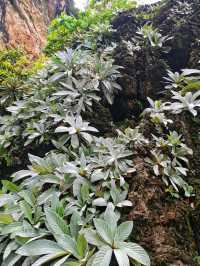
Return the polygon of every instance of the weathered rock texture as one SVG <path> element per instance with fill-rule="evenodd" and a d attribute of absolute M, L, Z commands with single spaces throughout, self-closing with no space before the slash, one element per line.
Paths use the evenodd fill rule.
<path fill-rule="evenodd" d="M 0 48 L 7 47 L 18 47 L 18 46 L 34 56 L 37 56 L 40 52 L 45 43 L 46 37 L 47 28 L 49 23 L 51 19 L 63 10 L 68 5 L 69 1 L 65 0 L 0 0 Z"/>
<path fill-rule="evenodd" d="M 167 0 L 159 7 L 155 6 L 155 12 L 148 6 L 142 6 L 137 10 L 122 12 L 116 17 L 112 23 L 116 32 L 113 37 L 118 44 L 115 53 L 115 63 L 124 66 L 122 70 L 123 75 L 120 80 L 123 90 L 119 96 L 115 101 L 113 108 L 114 119 L 119 120 L 124 118 L 131 114 L 136 116 L 141 113 L 140 105 L 142 101 L 145 105 L 145 100 L 147 96 L 156 97 L 164 90 L 164 81 L 163 77 L 166 76 L 166 68 L 171 69 L 173 71 L 179 71 L 184 68 L 198 68 L 200 59 L 200 4 L 199 0 L 184 0 L 180 1 L 172 0 Z M 169 51 L 166 53 L 161 50 L 149 53 L 144 49 L 135 52 L 130 56 L 123 41 L 129 41 L 136 36 L 137 29 L 147 23 L 153 24 L 163 35 L 173 37 L 166 44 Z"/>

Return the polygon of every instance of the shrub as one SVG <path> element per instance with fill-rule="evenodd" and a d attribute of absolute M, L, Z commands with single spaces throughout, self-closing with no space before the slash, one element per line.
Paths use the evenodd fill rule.
<path fill-rule="evenodd" d="M 135 1 L 129 0 L 130 1 L 122 0 L 116 0 L 108 1 L 104 0 L 106 1 L 101 1 L 96 3 L 92 5 L 84 12 L 80 12 L 76 17 L 67 15 L 63 13 L 57 18 L 53 20 L 50 26 L 47 39 L 48 41 L 45 50 L 46 54 L 53 54 L 51 53 L 65 48 L 66 46 L 71 45 L 73 41 L 82 40 L 87 36 L 89 30 L 91 30 L 96 27 L 96 31 L 98 32 L 97 28 L 100 27 L 99 29 L 102 33 L 102 25 L 106 25 L 105 29 L 107 28 L 111 20 L 120 10 L 124 10 L 133 8 L 136 6 Z"/>

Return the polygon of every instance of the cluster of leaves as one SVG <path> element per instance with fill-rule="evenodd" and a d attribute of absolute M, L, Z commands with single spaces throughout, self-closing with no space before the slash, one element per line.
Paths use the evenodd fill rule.
<path fill-rule="evenodd" d="M 27 67 L 30 63 L 28 59 L 24 54 L 22 51 L 15 49 L 5 49 L 0 52 L 0 106 L 5 106 L 9 105 L 12 101 L 16 100 L 22 92 L 23 90 L 23 85 L 25 80 L 27 79 L 28 75 Z"/>
<path fill-rule="evenodd" d="M 13 102 L 21 97 L 23 93 L 29 89 L 25 83 L 29 76 L 37 72 L 37 70 L 43 67 L 43 63 L 46 59 L 43 55 L 33 63 L 24 52 L 18 49 L 9 49 L 1 50 L 0 55 L 0 108 L 4 108 L 8 106 Z"/>
<path fill-rule="evenodd" d="M 171 38 L 172 37 L 162 35 L 157 28 L 153 27 L 153 25 L 151 24 L 145 24 L 145 25 L 137 29 L 136 36 L 134 39 L 133 37 L 131 41 L 125 41 L 128 51 L 130 55 L 133 55 L 135 51 L 141 50 L 149 57 L 152 53 L 156 54 L 162 52 L 166 52 L 168 51 L 168 47 L 166 46 L 167 40 L 168 42 Z"/>
<path fill-rule="evenodd" d="M 93 105 L 100 100 L 100 96 L 106 98 L 108 103 L 112 103 L 114 89 L 120 89 L 114 79 L 119 75 L 118 67 L 113 65 L 109 57 L 105 59 L 103 53 L 100 58 L 84 50 L 69 50 L 57 54 L 38 75 L 31 80 L 33 89 L 29 94 L 24 94 L 23 98 L 7 108 L 11 115 L 2 117 L 1 122 L 1 145 L 11 151 L 17 139 L 22 142 L 17 148 L 21 149 L 23 145 L 27 146 L 36 142 L 40 144 L 51 142 L 55 148 L 47 153 L 44 158 L 29 154 L 30 165 L 24 170 L 20 170 L 12 175 L 12 181 L 3 179 L 0 200 L 0 236 L 2 259 L 2 266 L 9 265 L 26 265 L 39 266 L 48 263 L 55 266 L 84 266 L 109 265 L 114 255 L 119 266 L 128 266 L 136 261 L 146 266 L 150 266 L 150 260 L 144 249 L 138 245 L 127 240 L 132 231 L 133 222 L 126 222 L 118 225 L 121 208 L 132 206 L 131 202 L 127 200 L 128 190 L 127 177 L 135 171 L 131 158 L 133 144 L 146 141 L 137 129 L 128 129 L 124 132 L 119 131 L 119 135 L 114 138 L 106 138 L 94 136 L 99 131 L 81 118 L 85 110 L 92 111 Z"/>
<path fill-rule="evenodd" d="M 53 20 L 50 26 L 48 36 L 48 42 L 46 46 L 45 51 L 47 54 L 51 54 L 66 47 L 66 45 L 70 45 L 74 41 L 80 41 L 85 39 L 89 36 L 91 38 L 95 40 L 100 33 L 108 34 L 110 30 L 110 21 L 119 11 L 133 8 L 136 6 L 136 2 L 131 0 L 115 0 L 109 1 L 105 0 L 94 3 L 89 6 L 86 11 L 80 13 L 76 16 L 69 16 L 63 13 L 57 18 Z"/>
<path fill-rule="evenodd" d="M 183 95 L 187 93 L 188 92 L 194 92 L 200 90 L 200 70 L 194 69 L 183 69 L 181 73 L 176 72 L 174 73 L 170 71 L 168 71 L 168 77 L 165 78 L 166 84 L 167 82 L 166 89 L 173 90 L 177 91 L 177 90 L 181 91 Z"/>
<path fill-rule="evenodd" d="M 47 144 L 57 139 L 58 133 L 65 132 L 69 137 L 64 139 L 66 143 L 70 138 L 73 147 L 78 146 L 79 142 L 75 132 L 80 138 L 90 142 L 90 138 L 86 131 L 91 131 L 92 127 L 88 127 L 88 123 L 83 122 L 78 116 L 86 111 L 92 111 L 92 104 L 100 101 L 101 95 L 107 103 L 112 104 L 115 93 L 122 88 L 117 84 L 116 79 L 120 76 L 119 67 L 113 64 L 113 60 L 109 57 L 105 57 L 103 52 L 100 57 L 87 51 L 67 49 L 67 51 L 59 52 L 47 63 L 47 67 L 38 72 L 34 78 L 30 79 L 28 84 L 32 89 L 32 91 L 23 95 L 20 100 L 16 101 L 6 109 L 10 114 L 1 117 L 0 120 L 0 146 L 3 150 L 4 154 L 6 149 L 11 154 L 20 149 L 34 144 L 37 146 L 44 142 Z"/>
<path fill-rule="evenodd" d="M 189 69 L 183 70 L 183 74 L 174 73 L 170 71 L 167 72 L 169 76 L 164 79 L 168 82 L 166 87 L 172 95 L 170 102 L 163 102 L 159 100 L 154 101 L 148 97 L 150 107 L 144 110 L 144 114 L 148 114 L 152 122 L 156 127 L 158 131 L 158 136 L 152 136 L 155 143 L 152 151 L 151 152 L 151 158 L 146 159 L 148 163 L 153 166 L 154 174 L 157 176 L 161 176 L 167 186 L 171 183 L 175 193 L 170 190 L 177 198 L 178 194 L 179 188 L 183 189 L 185 193 L 185 196 L 190 196 L 193 194 L 193 190 L 184 179 L 187 175 L 189 162 L 186 156 L 192 156 L 193 153 L 191 149 L 186 146 L 182 141 L 182 137 L 175 131 L 171 132 L 168 128 L 168 125 L 173 123 L 172 116 L 168 118 L 169 114 L 173 115 L 180 114 L 196 117 L 200 106 L 200 91 L 190 92 L 183 94 L 183 90 L 189 85 L 195 84 L 199 77 L 194 77 L 190 74 L 199 74 L 199 70 Z M 167 129 L 168 133 L 163 134 Z M 163 126 L 165 129 L 163 132 Z"/>

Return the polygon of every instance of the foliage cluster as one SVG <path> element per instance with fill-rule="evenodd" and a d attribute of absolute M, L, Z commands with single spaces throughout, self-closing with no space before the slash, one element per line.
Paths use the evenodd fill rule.
<path fill-rule="evenodd" d="M 92 103 L 99 102 L 102 97 L 108 104 L 112 104 L 115 94 L 121 87 L 115 82 L 119 74 L 119 67 L 114 65 L 110 56 L 105 57 L 103 52 L 100 57 L 87 51 L 67 49 L 66 51 L 56 53 L 52 60 L 47 63 L 47 67 L 39 72 L 34 78 L 30 79 L 28 85 L 33 89 L 29 93 L 25 93 L 23 98 L 15 102 L 6 109 L 10 114 L 0 117 L 0 130 L 1 134 L 0 139 L 0 145 L 5 159 L 5 149 L 11 155 L 17 153 L 19 159 L 19 147 L 22 153 L 24 153 L 24 149 L 21 150 L 22 147 L 36 147 L 45 142 L 46 144 L 57 140 L 55 132 L 56 127 L 58 127 L 57 132 L 67 131 L 65 124 L 80 128 L 80 134 L 86 136 L 87 127 L 82 123 L 80 119 L 67 118 L 71 115 L 75 114 L 79 115 L 87 111 L 92 111 Z M 72 139 L 73 143 L 75 143 L 75 138 Z M 65 138 L 65 143 L 69 140 Z"/>
<path fill-rule="evenodd" d="M 47 39 L 48 41 L 45 50 L 46 54 L 53 54 L 51 53 L 65 48 L 67 45 L 71 45 L 74 41 L 76 42 L 77 40 L 82 41 L 88 36 L 88 31 L 92 31 L 92 37 L 89 32 L 89 38 L 96 39 L 100 33 L 107 33 L 111 30 L 110 25 L 111 20 L 119 11 L 126 10 L 136 7 L 136 2 L 132 0 L 114 0 L 110 1 L 104 0 L 105 1 L 100 1 L 88 7 L 86 11 L 80 13 L 76 16 L 69 16 L 63 13 L 57 18 L 53 20 L 49 28 L 49 31 Z"/>
<path fill-rule="evenodd" d="M 67 49 L 66 51 L 58 52 L 36 76 L 30 80 L 33 90 L 7 108 L 11 115 L 3 116 L 1 120 L 1 146 L 6 149 L 11 150 L 16 146 L 16 151 L 26 146 L 29 151 L 29 145 L 41 144 L 50 142 L 53 146 L 43 158 L 28 153 L 30 164 L 27 169 L 18 171 L 12 175 L 12 181 L 3 179 L 0 200 L 1 211 L 0 215 L 1 247 L 3 258 L 2 265 L 31 265 L 38 266 L 47 263 L 51 265 L 81 266 L 88 265 L 109 265 L 113 255 L 120 266 L 129 265 L 136 261 L 144 265 L 150 265 L 150 260 L 144 249 L 136 244 L 126 241 L 131 233 L 133 226 L 133 222 L 125 222 L 118 225 L 120 217 L 120 208 L 132 206 L 131 202 L 127 199 L 128 191 L 127 176 L 135 171 L 131 158 L 133 143 L 138 141 L 136 136 L 140 136 L 143 143 L 142 135 L 136 130 L 128 130 L 129 140 L 122 132 L 114 138 L 106 138 L 97 136 L 98 130 L 82 119 L 86 110 L 92 111 L 96 102 L 102 100 L 112 105 L 114 94 L 120 88 L 116 81 L 119 74 L 119 67 L 114 65 L 112 60 L 108 54 L 103 53 L 99 56 L 88 51 Z"/>
<path fill-rule="evenodd" d="M 24 52 L 18 49 L 11 48 L 9 49 L 5 49 L 0 51 L 0 107 L 5 108 L 13 102 L 21 97 L 24 91 L 28 90 L 27 84 L 26 86 L 25 83 L 29 77 L 43 67 L 43 63 L 47 59 L 43 56 L 33 62 Z"/>
<path fill-rule="evenodd" d="M 16 100 L 18 93 L 19 95 L 22 91 L 23 83 L 27 78 L 28 76 L 28 72 L 27 68 L 30 63 L 28 59 L 23 53 L 22 51 L 14 49 L 5 49 L 0 52 L 0 105 L 6 105 L 10 103 L 11 101 Z"/>
<path fill-rule="evenodd" d="M 166 92 L 172 96 L 167 102 L 149 100 L 150 106 L 144 111 L 143 116 L 151 121 L 155 130 L 155 134 L 145 138 L 140 131 L 140 127 L 117 130 L 115 134 L 110 137 L 101 136 L 101 132 L 87 121 L 87 112 L 93 113 L 97 102 L 109 106 L 113 104 L 115 95 L 121 88 L 117 82 L 120 72 L 120 67 L 114 64 L 112 57 L 113 47 L 108 47 L 100 52 L 94 52 L 81 45 L 76 49 L 69 48 L 63 51 L 57 52 L 36 75 L 30 78 L 25 84 L 33 90 L 23 92 L 19 98 L 6 108 L 7 113 L 0 118 L 0 161 L 9 163 L 9 157 L 22 163 L 20 155 L 28 156 L 29 165 L 12 174 L 10 180 L 2 180 L 2 188 L 0 194 L 0 249 L 2 257 L 2 266 L 10 265 L 35 266 L 45 265 L 60 266 L 109 266 L 114 257 L 119 266 L 129 266 L 138 263 L 149 266 L 150 262 L 149 256 L 141 246 L 132 242 L 136 238 L 131 234 L 133 227 L 133 222 L 129 221 L 124 222 L 120 214 L 124 207 L 131 207 L 132 203 L 128 198 L 129 180 L 136 171 L 132 159 L 134 148 L 139 146 L 149 151 L 146 161 L 155 177 L 162 178 L 169 192 L 176 197 L 180 195 L 189 196 L 193 195 L 193 188 L 185 181 L 189 168 L 189 159 L 193 151 L 185 145 L 183 137 L 177 132 L 169 129 L 175 115 L 187 115 L 190 119 L 197 115 L 200 105 L 200 91 L 189 91 L 183 92 L 188 83 L 192 84 L 198 81 L 199 70 L 183 70 L 184 80 L 176 79 L 177 73 L 168 72 Z M 146 25 L 139 29 L 137 39 L 127 43 L 128 52 L 133 52 L 137 49 L 146 49 L 148 55 L 152 51 L 165 50 L 165 44 L 169 38 L 163 36 L 150 25 Z M 39 156 L 35 151 L 46 145 L 45 156 Z M 102 4 L 99 4 L 100 18 L 102 14 Z M 77 30 L 76 26 L 72 31 L 75 37 Z M 84 30 L 92 25 L 83 26 Z M 116 4 L 124 2 L 118 0 Z M 110 11 L 109 6 L 105 11 Z M 68 34 L 67 40 L 71 41 Z M 95 7 L 98 11 L 98 3 Z M 88 12 L 92 12 L 92 6 Z"/>

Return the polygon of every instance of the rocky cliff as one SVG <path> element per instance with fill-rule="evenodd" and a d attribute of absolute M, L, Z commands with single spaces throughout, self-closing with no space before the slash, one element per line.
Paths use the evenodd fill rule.
<path fill-rule="evenodd" d="M 41 49 L 44 45 L 46 38 L 46 33 L 48 25 L 51 19 L 59 13 L 65 8 L 69 5 L 70 1 L 66 0 L 0 0 L 0 48 L 7 47 L 15 47 L 20 46 L 31 55 L 36 56 L 40 53 Z"/>

